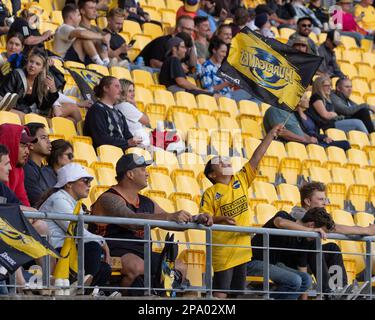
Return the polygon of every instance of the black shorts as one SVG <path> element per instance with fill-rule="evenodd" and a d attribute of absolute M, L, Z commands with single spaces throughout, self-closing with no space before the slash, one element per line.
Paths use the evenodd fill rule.
<path fill-rule="evenodd" d="M 214 273 L 213 280 L 213 289 L 222 292 L 226 292 L 231 295 L 234 296 L 242 294 L 245 288 L 246 276 L 246 267 L 247 263 L 245 263 L 235 267 L 225 270 Z M 232 292 L 234 293 L 227 292 L 229 290 L 239 290 L 242 292 Z"/>
<path fill-rule="evenodd" d="M 74 48 L 73 44 L 72 44 L 66 53 L 64 57 L 64 60 L 67 61 L 72 61 L 82 63 L 86 65 L 91 64 L 94 62 L 87 56 L 86 55 L 84 61 L 82 61 L 77 53 Z"/>

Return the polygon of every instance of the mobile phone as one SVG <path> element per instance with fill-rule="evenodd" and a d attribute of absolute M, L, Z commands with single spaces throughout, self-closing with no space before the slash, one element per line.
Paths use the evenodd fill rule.
<path fill-rule="evenodd" d="M 133 46 L 136 41 L 137 40 L 133 39 L 129 42 L 128 46 L 131 46 L 129 47 Z"/>

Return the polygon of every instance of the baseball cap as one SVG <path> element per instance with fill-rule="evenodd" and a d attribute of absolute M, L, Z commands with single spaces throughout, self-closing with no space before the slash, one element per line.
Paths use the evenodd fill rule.
<path fill-rule="evenodd" d="M 64 166 L 58 170 L 57 171 L 57 182 L 54 187 L 55 188 L 60 188 L 64 187 L 67 183 L 74 182 L 82 178 L 88 178 L 93 179 L 93 177 L 88 173 L 87 172 L 84 167 L 79 164 L 75 163 L 69 163 Z"/>
<path fill-rule="evenodd" d="M 122 177 L 127 171 L 132 170 L 139 167 L 144 167 L 148 166 L 152 164 L 152 161 L 146 161 L 144 157 L 133 153 L 129 153 L 125 155 L 124 155 L 120 158 L 116 164 L 116 173 L 117 177 Z"/>
<path fill-rule="evenodd" d="M 302 44 L 308 46 L 308 41 L 307 37 L 299 36 L 301 35 L 296 35 L 294 40 L 292 42 L 292 46 L 296 44 Z"/>
<path fill-rule="evenodd" d="M 184 3 L 184 7 L 186 11 L 191 12 L 196 12 L 198 10 L 199 6 L 199 0 L 185 0 Z"/>
<path fill-rule="evenodd" d="M 30 136 L 29 131 L 27 127 L 24 127 L 24 128 L 21 133 L 21 136 L 20 143 L 25 144 L 32 143 L 36 143 L 38 140 L 38 138 Z"/>
<path fill-rule="evenodd" d="M 184 42 L 184 40 L 179 37 L 175 36 L 171 38 L 167 41 L 167 47 L 166 56 L 169 56 L 172 51 L 172 48 L 175 47 L 179 46 L 181 42 Z"/>

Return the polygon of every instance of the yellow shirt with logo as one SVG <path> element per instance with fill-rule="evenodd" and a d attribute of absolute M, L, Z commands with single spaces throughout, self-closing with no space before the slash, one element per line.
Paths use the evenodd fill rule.
<path fill-rule="evenodd" d="M 251 226 L 250 215 L 250 211 L 248 203 L 248 196 L 249 188 L 256 174 L 248 161 L 244 166 L 237 174 L 233 175 L 228 185 L 217 183 L 206 190 L 202 198 L 200 212 L 206 213 L 215 216 L 227 216 L 233 218 L 236 222 L 236 226 Z M 252 254 L 250 246 L 251 242 L 251 238 L 249 234 L 235 232 L 225 232 L 213 231 L 213 244 L 237 245 L 247 246 L 247 248 L 212 246 L 212 261 L 214 272 L 223 271 L 245 263 L 251 260 Z"/>
<path fill-rule="evenodd" d="M 366 8 L 359 4 L 355 6 L 354 16 L 359 17 L 363 11 L 364 15 L 364 16 L 362 20 L 358 22 L 359 26 L 360 26 L 366 30 L 375 30 L 375 8 L 371 5 Z"/>

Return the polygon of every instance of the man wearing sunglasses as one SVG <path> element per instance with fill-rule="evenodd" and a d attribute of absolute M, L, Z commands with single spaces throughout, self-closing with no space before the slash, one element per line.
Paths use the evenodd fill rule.
<path fill-rule="evenodd" d="M 313 21 L 312 18 L 308 17 L 302 17 L 304 18 L 300 18 L 297 22 L 297 32 L 293 33 L 289 38 L 287 45 L 291 46 L 297 35 L 301 36 L 306 38 L 308 43 L 308 53 L 315 55 L 319 55 L 318 52 L 318 48 L 314 42 L 309 36 L 312 30 L 313 25 Z"/>

